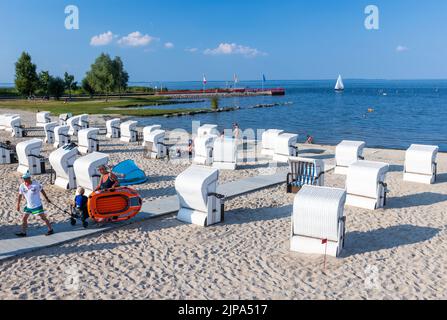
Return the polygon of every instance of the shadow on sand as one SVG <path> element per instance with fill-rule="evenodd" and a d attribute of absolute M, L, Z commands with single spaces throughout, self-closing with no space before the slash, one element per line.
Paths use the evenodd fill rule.
<path fill-rule="evenodd" d="M 400 197 L 393 197 L 387 199 L 387 204 L 386 208 L 395 209 L 407 208 L 411 207 L 422 206 L 426 206 L 438 203 L 447 201 L 447 195 L 438 193 L 428 192 L 422 192 L 424 193 L 413 194 Z"/>
<path fill-rule="evenodd" d="M 439 233 L 440 229 L 410 225 L 401 225 L 364 232 L 350 232 L 346 234 L 345 247 L 340 257 L 347 257 L 353 255 L 399 247 L 401 246 L 414 244 L 426 241 L 434 237 Z"/>

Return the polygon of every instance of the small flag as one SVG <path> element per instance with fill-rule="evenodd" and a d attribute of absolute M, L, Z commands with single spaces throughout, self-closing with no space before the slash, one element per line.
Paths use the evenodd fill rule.
<path fill-rule="evenodd" d="M 205 74 L 203 76 L 203 84 L 207 84 L 207 80 Z"/>
<path fill-rule="evenodd" d="M 328 240 L 326 239 L 322 239 L 322 244 L 327 244 Z"/>

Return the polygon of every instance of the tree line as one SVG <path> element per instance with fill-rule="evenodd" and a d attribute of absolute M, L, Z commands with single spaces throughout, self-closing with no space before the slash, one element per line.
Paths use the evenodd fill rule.
<path fill-rule="evenodd" d="M 63 78 L 53 76 L 47 71 L 42 70 L 38 74 L 36 65 L 32 62 L 32 58 L 27 52 L 23 52 L 15 64 L 15 86 L 17 91 L 23 96 L 31 97 L 38 95 L 48 99 L 53 96 L 57 101 L 68 91 L 71 100 L 73 91 L 81 90 L 92 97 L 96 94 L 102 94 L 106 95 L 106 101 L 110 93 L 118 93 L 120 94 L 126 90 L 128 84 L 129 76 L 120 57 L 116 57 L 113 59 L 107 54 L 102 53 L 94 62 L 79 86 L 74 77 L 66 72 Z"/>

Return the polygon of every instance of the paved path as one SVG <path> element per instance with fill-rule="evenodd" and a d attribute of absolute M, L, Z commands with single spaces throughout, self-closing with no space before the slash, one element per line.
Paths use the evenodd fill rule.
<path fill-rule="evenodd" d="M 177 196 L 173 196 L 144 203 L 141 213 L 133 219 L 129 221 L 89 228 L 85 229 L 79 226 L 73 227 L 67 222 L 55 224 L 54 228 L 57 233 L 50 237 L 44 236 L 45 228 L 31 229 L 27 238 L 16 238 L 12 234 L 10 239 L 4 239 L 0 240 L 0 261 L 12 258 L 27 253 L 48 247 L 58 245 L 84 237 L 121 227 L 130 224 L 161 216 L 177 212 L 179 208 Z M 248 178 L 228 183 L 218 187 L 218 193 L 224 194 L 228 199 L 280 184 L 285 182 L 285 173 L 281 172 L 271 175 L 262 175 Z"/>

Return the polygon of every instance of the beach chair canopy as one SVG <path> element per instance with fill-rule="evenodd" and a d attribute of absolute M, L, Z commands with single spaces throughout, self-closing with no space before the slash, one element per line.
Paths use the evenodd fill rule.
<path fill-rule="evenodd" d="M 112 171 L 117 177 L 121 186 L 125 186 L 141 184 L 145 183 L 148 179 L 144 171 L 137 166 L 133 160 L 127 160 L 118 164 L 114 167 Z"/>

